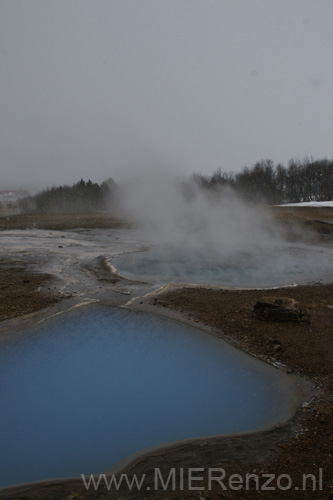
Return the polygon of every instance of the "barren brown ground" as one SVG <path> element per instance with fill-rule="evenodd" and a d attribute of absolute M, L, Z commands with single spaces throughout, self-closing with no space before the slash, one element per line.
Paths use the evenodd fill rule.
<path fill-rule="evenodd" d="M 78 228 L 84 228 L 88 229 L 97 228 L 106 228 L 129 227 L 131 224 L 120 217 L 106 212 L 77 212 L 69 213 L 37 214 L 25 215 L 21 214 L 7 215 L 0 208 L 0 230 L 17 229 L 36 229 L 59 230 L 68 230 Z M 314 208 L 298 207 L 264 207 L 263 205 L 262 210 L 271 212 L 276 221 L 289 230 L 291 235 L 296 227 L 311 234 L 323 241 L 331 241 L 333 238 L 333 208 L 329 207 L 318 207 Z"/>
<path fill-rule="evenodd" d="M 80 228 L 91 229 L 98 228 L 102 229 L 126 227 L 131 225 L 122 219 L 107 212 L 73 212 L 71 213 L 34 214 L 28 215 L 18 214 L 0 217 L 0 230 L 21 229 L 36 229 L 59 230 L 68 230 Z"/>
<path fill-rule="evenodd" d="M 269 210 L 273 215 L 276 221 L 288 230 L 292 239 L 293 233 L 299 234 L 298 229 L 302 231 L 313 235 L 321 241 L 332 241 L 333 237 L 333 207 L 285 207 L 270 207 Z"/>
<path fill-rule="evenodd" d="M 285 426 L 251 436 L 226 438 L 202 445 L 195 444 L 169 450 L 162 450 L 129 468 L 127 472 L 148 473 L 155 467 L 218 467 L 226 470 L 226 479 L 235 473 L 242 476 L 255 471 L 264 480 L 265 474 L 289 474 L 293 482 L 292 487 L 284 491 L 280 489 L 257 491 L 253 485 L 252 489 L 225 490 L 216 482 L 211 490 L 157 491 L 108 491 L 102 487 L 95 491 L 86 491 L 80 480 L 60 481 L 11 488 L 0 492 L 0 499 L 25 500 L 64 499 L 71 500 L 100 498 L 125 499 L 145 498 L 154 499 L 161 498 L 175 499 L 186 498 L 214 500 L 219 499 L 312 499 L 329 500 L 333 493 L 332 442 L 333 420 L 332 402 L 333 316 L 333 284 L 328 285 L 306 286 L 275 290 L 271 292 L 256 290 L 221 290 L 205 288 L 188 288 L 163 294 L 152 300 L 153 306 L 179 310 L 192 319 L 194 325 L 199 321 L 211 326 L 244 349 L 269 361 L 278 361 L 287 366 L 289 370 L 299 373 L 311 380 L 315 389 L 315 395 L 310 404 L 300 410 L 293 420 Z M 45 282 L 52 277 L 36 274 L 18 262 L 8 260 L 1 262 L 0 285 L 1 300 L 0 319 L 27 314 L 53 303 L 57 298 L 45 294 Z M 269 323 L 256 319 L 253 315 L 253 304 L 260 298 L 271 294 L 292 297 L 299 301 L 302 309 L 306 314 L 306 320 L 298 323 Z M 288 224 L 289 217 L 304 229 L 309 227 L 326 238 L 332 237 L 331 225 L 325 223 L 330 232 L 321 233 L 322 224 L 314 221 L 323 219 L 324 213 L 313 209 L 303 212 L 288 207 L 288 212 L 278 209 L 276 216 Z M 306 491 L 302 489 L 302 474 L 313 474 L 317 477 L 316 491 L 312 491 L 312 481 L 308 479 Z M 326 215 L 328 223 L 333 220 L 333 209 L 329 209 Z M 319 473 L 322 469 L 322 483 L 319 485 Z M 276 486 L 276 478 L 269 486 Z M 84 220 L 77 223 L 81 228 Z M 285 477 L 281 484 L 287 484 Z"/>
<path fill-rule="evenodd" d="M 49 275 L 35 272 L 22 260 L 10 259 L 0 259 L 0 321 L 6 320 L 38 311 L 57 302 L 58 298 L 47 293 L 47 286 L 42 293 L 39 288 L 53 278 Z"/>

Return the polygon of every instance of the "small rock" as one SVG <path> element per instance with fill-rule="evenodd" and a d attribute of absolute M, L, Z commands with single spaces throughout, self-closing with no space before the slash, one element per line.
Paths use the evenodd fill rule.
<path fill-rule="evenodd" d="M 271 344 L 273 350 L 276 351 L 280 351 L 281 349 L 281 342 L 277 340 L 273 340 Z"/>

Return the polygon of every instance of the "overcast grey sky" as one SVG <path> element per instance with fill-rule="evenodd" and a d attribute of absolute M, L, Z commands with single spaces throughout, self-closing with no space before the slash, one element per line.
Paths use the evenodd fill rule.
<path fill-rule="evenodd" d="M 195 172 L 211 173 L 218 168 L 235 171 L 265 157 L 286 163 L 291 157 L 310 155 L 317 157 L 333 157 L 333 70 L 332 59 L 333 37 L 333 0 L 0 0 L 0 189 L 71 183 L 82 178 L 100 182 L 110 175 L 118 182 L 127 174 L 146 168 L 175 170 L 187 174 Z"/>

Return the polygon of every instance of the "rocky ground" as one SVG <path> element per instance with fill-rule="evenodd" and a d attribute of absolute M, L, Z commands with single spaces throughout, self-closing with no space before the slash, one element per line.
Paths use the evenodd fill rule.
<path fill-rule="evenodd" d="M 1 258 L 0 263 L 0 321 L 6 320 L 20 316 L 29 314 L 43 309 L 57 302 L 59 297 L 47 291 L 47 283 L 53 278 L 48 274 L 35 272 L 27 263 L 22 260 L 11 258 L 5 259 Z M 43 286 L 43 291 L 40 290 Z"/>
<path fill-rule="evenodd" d="M 207 483 L 203 490 L 159 490 L 129 491 L 124 488 L 117 492 L 101 487 L 96 491 L 86 491 L 81 480 L 58 481 L 18 487 L 0 491 L 0 499 L 25 500 L 63 499 L 72 500 L 100 498 L 125 499 L 145 498 L 154 499 L 160 498 L 171 499 L 191 498 L 203 500 L 228 499 L 331 499 L 333 494 L 332 440 L 333 432 L 332 392 L 333 326 L 333 284 L 328 285 L 304 286 L 267 291 L 253 290 L 223 290 L 205 287 L 187 287 L 166 292 L 150 298 L 151 306 L 157 312 L 161 310 L 180 311 L 195 325 L 202 323 L 214 328 L 215 333 L 226 338 L 243 349 L 270 362 L 280 362 L 290 370 L 308 378 L 313 386 L 313 398 L 309 404 L 304 406 L 288 424 L 262 433 L 218 439 L 200 443 L 194 443 L 162 450 L 129 465 L 125 470 L 131 474 L 149 473 L 157 466 L 166 471 L 172 467 L 204 467 L 205 471 L 210 467 L 223 468 L 226 472 L 224 483 L 226 490 L 216 481 L 209 489 Z M 0 320 L 32 313 L 56 302 L 59 298 L 48 290 L 47 282 L 54 278 L 45 274 L 38 274 L 21 262 L 7 258 L 0 261 Z M 268 322 L 256 318 L 253 312 L 253 306 L 263 295 L 286 296 L 298 300 L 303 314 L 300 321 Z M 232 489 L 228 480 L 232 474 L 240 474 L 243 479 L 249 473 L 258 474 L 261 488 L 267 478 L 264 474 L 275 474 L 275 479 L 267 486 L 274 489 L 256 489 L 254 482 L 251 488 Z M 323 219 L 323 215 L 313 211 L 310 219 L 308 213 L 296 223 L 302 227 L 311 227 L 315 233 L 322 227 L 322 222 L 317 227 L 315 221 Z M 288 474 L 293 482 L 291 487 L 283 490 L 278 487 L 277 480 L 281 474 Z M 329 228 L 329 233 L 318 232 L 327 239 L 331 236 L 332 211 L 323 226 Z M 316 480 L 314 492 L 312 479 L 308 480 L 303 491 L 303 474 L 313 474 Z M 288 487 L 288 479 L 281 475 L 280 485 Z M 195 486 L 203 486 L 203 482 L 196 482 Z"/>

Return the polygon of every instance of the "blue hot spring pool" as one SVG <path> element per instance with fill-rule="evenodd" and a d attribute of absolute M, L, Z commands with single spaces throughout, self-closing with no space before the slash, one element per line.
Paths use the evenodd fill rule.
<path fill-rule="evenodd" d="M 207 244 L 204 249 L 191 249 L 174 245 L 156 245 L 145 251 L 139 251 L 123 254 L 112 258 L 112 264 L 121 275 L 133 279 L 141 279 L 153 282 L 171 282 L 204 283 L 228 286 L 253 287 L 270 287 L 290 285 L 295 283 L 303 284 L 315 281 L 333 282 L 333 270 L 332 266 L 333 250 L 328 248 L 317 247 L 306 245 L 287 244 L 273 247 L 269 249 L 257 248 L 245 249 L 226 254 L 220 253 L 216 246 Z"/>
<path fill-rule="evenodd" d="M 1 368 L 0 389 L 1 408 L 0 417 L 0 458 L 1 486 L 44 479 L 102 472 L 117 462 L 144 448 L 181 439 L 252 430 L 268 426 L 287 417 L 295 408 L 298 391 L 296 383 L 292 377 L 249 356 L 213 336 L 179 322 L 122 309 L 112 309 L 97 305 L 91 305 L 47 320 L 30 330 L 14 332 L 0 341 L 0 364 Z"/>

